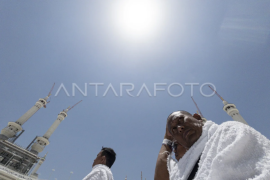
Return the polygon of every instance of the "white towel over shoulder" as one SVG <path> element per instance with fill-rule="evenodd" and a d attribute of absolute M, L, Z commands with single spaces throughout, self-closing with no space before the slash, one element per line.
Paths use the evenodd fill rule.
<path fill-rule="evenodd" d="M 113 177 L 111 170 L 107 166 L 100 164 L 96 165 L 92 168 L 92 171 L 82 180 L 114 180 Z"/>
<path fill-rule="evenodd" d="M 199 168 L 194 180 L 270 180 L 270 141 L 264 136 L 254 129 L 244 124 L 237 122 L 229 121 L 219 125 L 217 125 L 209 120 L 204 126 L 202 135 L 178 162 L 174 161 L 170 155 L 168 158 L 168 169 L 170 176 L 170 180 L 186 180 L 191 172 L 196 162 L 200 156 Z"/>

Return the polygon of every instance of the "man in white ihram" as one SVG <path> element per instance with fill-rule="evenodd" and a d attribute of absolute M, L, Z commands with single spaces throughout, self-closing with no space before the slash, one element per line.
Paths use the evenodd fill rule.
<path fill-rule="evenodd" d="M 113 177 L 113 175 L 110 169 L 113 164 L 114 163 L 116 158 L 116 154 L 113 149 L 104 147 L 103 146 L 101 150 L 94 161 L 92 167 L 92 171 L 82 180 L 114 180 Z"/>
<path fill-rule="evenodd" d="M 270 180 L 270 141 L 260 133 L 251 127 L 239 122 L 229 121 L 218 125 L 211 121 L 204 122 L 198 114 L 191 115 L 191 114 L 185 111 L 176 111 L 169 115 L 167 120 L 166 131 L 160 152 L 157 160 L 155 172 L 155 180 Z M 171 153 L 173 148 L 175 153 L 175 157 L 177 161 L 173 159 Z M 172 146 L 172 141 L 175 142 Z"/>

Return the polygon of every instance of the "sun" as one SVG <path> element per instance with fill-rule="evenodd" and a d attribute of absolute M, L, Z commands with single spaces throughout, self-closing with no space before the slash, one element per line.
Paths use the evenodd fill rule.
<path fill-rule="evenodd" d="M 113 23 L 117 31 L 121 35 L 126 38 L 135 40 L 146 39 L 152 37 L 157 34 L 162 24 L 164 18 L 164 14 L 162 10 L 162 3 L 158 0 L 119 0 L 113 4 L 112 13 Z"/>

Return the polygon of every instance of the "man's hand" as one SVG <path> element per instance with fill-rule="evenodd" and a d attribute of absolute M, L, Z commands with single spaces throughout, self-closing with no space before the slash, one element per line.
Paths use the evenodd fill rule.
<path fill-rule="evenodd" d="M 166 129 L 164 139 L 167 139 L 172 141 L 173 139 L 173 138 L 170 132 L 169 131 L 168 127 L 166 124 Z"/>

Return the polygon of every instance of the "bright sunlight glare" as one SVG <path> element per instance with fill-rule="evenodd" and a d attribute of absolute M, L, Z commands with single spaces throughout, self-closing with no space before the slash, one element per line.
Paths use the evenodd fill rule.
<path fill-rule="evenodd" d="M 164 16 L 164 12 L 163 11 L 161 2 L 158 0 L 120 0 L 115 3 L 113 7 L 113 22 L 117 29 L 118 33 L 119 33 L 127 38 L 132 39 L 146 39 L 152 37 L 157 34 L 161 27 Z"/>

